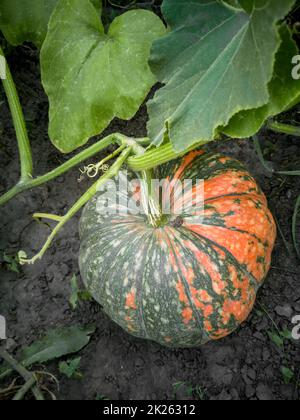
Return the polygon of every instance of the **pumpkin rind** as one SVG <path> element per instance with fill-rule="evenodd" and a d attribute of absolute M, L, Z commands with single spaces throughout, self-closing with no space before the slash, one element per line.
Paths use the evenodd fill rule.
<path fill-rule="evenodd" d="M 80 255 L 80 268 L 83 280 L 87 288 L 112 320 L 134 336 L 155 341 L 170 347 L 195 347 L 226 336 L 234 331 L 247 318 L 253 307 L 257 292 L 269 270 L 276 234 L 276 225 L 267 205 L 265 196 L 241 163 L 231 158 L 196 151 L 177 161 L 166 164 L 156 170 L 156 179 L 204 179 L 204 195 L 205 199 L 204 218 L 201 224 L 194 222 L 194 216 L 181 215 L 183 222 L 177 225 L 170 222 L 159 228 L 152 228 L 144 215 L 102 215 L 99 206 L 101 192 L 88 203 L 83 213 L 80 225 L 81 246 Z M 184 199 L 190 200 L 193 191 L 185 191 Z"/>

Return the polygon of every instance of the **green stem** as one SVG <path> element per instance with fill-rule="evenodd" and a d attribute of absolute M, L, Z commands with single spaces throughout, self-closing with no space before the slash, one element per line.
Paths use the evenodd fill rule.
<path fill-rule="evenodd" d="M 163 164 L 176 159 L 183 156 L 189 152 L 208 142 L 201 142 L 181 152 L 175 152 L 171 143 L 166 144 L 157 148 L 152 149 L 146 152 L 141 156 L 130 157 L 127 162 L 128 165 L 131 170 L 138 172 L 147 170 L 152 169 Z"/>
<path fill-rule="evenodd" d="M 299 196 L 296 203 L 293 216 L 292 225 L 292 232 L 294 245 L 298 256 L 300 259 L 300 248 L 298 243 L 297 230 L 297 225 L 300 207 L 300 196 Z"/>
<path fill-rule="evenodd" d="M 96 164 L 91 164 L 84 168 L 84 172 L 83 170 L 82 173 L 85 174 L 90 178 L 95 178 L 102 169 L 106 163 L 113 159 L 121 153 L 124 149 L 128 147 L 126 144 L 122 144 L 119 148 Z"/>
<path fill-rule="evenodd" d="M 34 375 L 28 371 L 25 367 L 20 364 L 2 348 L 0 348 L 0 357 L 8 363 L 12 369 L 18 373 L 26 382 L 30 380 Z M 36 386 L 37 385 L 33 386 L 32 391 L 37 401 L 38 400 L 44 400 L 43 396 L 40 391 L 38 387 Z"/>
<path fill-rule="evenodd" d="M 96 143 L 72 158 L 60 166 L 44 175 L 32 179 L 28 179 L 25 181 L 21 181 L 4 195 L 0 197 L 0 207 L 22 192 L 42 185 L 60 176 L 81 163 L 92 157 L 112 144 L 124 144 L 132 146 L 133 140 L 118 133 L 112 134 Z M 146 138 L 142 138 L 140 139 L 135 139 L 136 147 L 141 147 L 142 144 L 148 145 L 150 140 Z"/>
<path fill-rule="evenodd" d="M 32 176 L 33 168 L 31 149 L 23 113 L 19 98 L 19 97 L 8 65 L 6 61 L 6 79 L 2 80 L 4 89 L 6 94 L 12 116 L 16 134 L 18 144 L 21 166 L 21 180 L 24 182 Z M 5 60 L 5 58 L 2 50 L 0 45 L 0 56 L 3 56 Z"/>
<path fill-rule="evenodd" d="M 32 375 L 32 377 L 27 380 L 27 381 L 17 393 L 12 400 L 17 401 L 23 400 L 25 396 L 28 392 L 36 383 L 36 379 L 34 375 Z"/>
<path fill-rule="evenodd" d="M 276 132 L 290 135 L 298 137 L 300 137 L 300 127 L 290 125 L 281 123 L 274 121 L 270 120 L 267 124 L 267 128 L 271 129 L 271 130 Z"/>
<path fill-rule="evenodd" d="M 62 221 L 62 217 L 60 216 L 50 214 L 42 213 L 34 213 L 32 217 L 38 221 L 44 219 L 52 221 L 58 222 L 58 223 Z"/>
<path fill-rule="evenodd" d="M 29 260 L 20 255 L 20 264 L 34 264 L 37 260 L 42 258 L 45 253 L 50 246 L 54 238 L 57 234 L 68 221 L 90 200 L 109 179 L 114 178 L 118 174 L 120 169 L 129 156 L 132 152 L 132 150 L 129 146 L 128 148 L 124 150 L 116 161 L 106 173 L 96 182 L 92 185 L 89 189 L 73 206 L 66 215 L 62 217 L 60 221 L 54 229 L 40 252 L 36 256 Z"/>

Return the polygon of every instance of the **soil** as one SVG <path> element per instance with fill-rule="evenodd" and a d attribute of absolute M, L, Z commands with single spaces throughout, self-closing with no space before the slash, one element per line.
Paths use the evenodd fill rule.
<path fill-rule="evenodd" d="M 71 311 L 69 303 L 71 278 L 75 274 L 80 281 L 77 259 L 79 247 L 78 228 L 78 215 L 66 226 L 42 261 L 22 268 L 20 274 L 9 271 L 7 265 L 0 264 L 0 313 L 6 317 L 8 326 L 7 350 L 16 354 L 22 345 L 29 344 L 51 328 L 77 324 L 96 324 L 97 329 L 90 343 L 80 354 L 82 358 L 80 369 L 84 377 L 80 380 L 66 379 L 59 374 L 56 362 L 48 364 L 46 368 L 60 379 L 60 391 L 54 391 L 58 399 L 72 400 L 76 399 L 91 400 L 97 398 L 120 399 L 155 399 L 264 400 L 298 400 L 300 395 L 299 381 L 300 351 L 300 341 L 286 339 L 284 349 L 277 346 L 270 338 L 268 333 L 275 331 L 275 325 L 281 330 L 293 330 L 292 318 L 300 312 L 299 262 L 295 257 L 292 246 L 291 227 L 293 208 L 300 191 L 299 179 L 271 175 L 260 165 L 251 140 L 218 142 L 213 148 L 242 160 L 256 178 L 269 199 L 269 203 L 286 240 L 290 245 L 290 254 L 279 234 L 273 257 L 272 268 L 264 285 L 259 293 L 253 313 L 240 329 L 228 338 L 206 345 L 200 349 L 170 350 L 151 342 L 142 341 L 129 336 L 107 318 L 95 302 L 83 302 L 77 310 Z M 62 215 L 87 188 L 89 181 L 78 182 L 79 170 L 75 169 L 47 185 L 21 195 L 1 209 L 0 238 L 0 254 L 14 255 L 21 249 L 26 250 L 30 255 L 38 251 L 49 233 L 48 228 L 31 220 L 35 210 Z M 53 168 L 67 159 L 56 151 L 48 140 L 47 131 L 48 102 L 41 86 L 37 56 L 28 46 L 14 50 L 9 59 L 24 109 L 32 143 L 36 174 L 41 174 Z M 0 165 L 0 191 L 5 190 L 17 181 L 19 172 L 14 130 L 2 90 L 0 90 L 0 130 L 1 142 Z M 261 137 L 267 161 L 272 161 L 275 167 L 285 169 L 299 169 L 300 157 L 299 140 L 291 137 L 264 132 Z M 117 131 L 134 136 L 144 136 L 146 131 L 146 110 L 144 106 L 133 121 L 127 122 L 115 121 L 104 134 Z M 294 381 L 285 385 L 281 371 L 283 365 L 294 371 Z M 289 119 L 300 119 L 296 111 Z"/>

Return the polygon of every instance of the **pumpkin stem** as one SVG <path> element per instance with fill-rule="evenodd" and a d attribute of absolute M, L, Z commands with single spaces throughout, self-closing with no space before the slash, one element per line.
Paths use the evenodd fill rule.
<path fill-rule="evenodd" d="M 160 226 L 163 216 L 160 204 L 153 186 L 153 170 L 142 171 L 141 177 L 142 185 L 142 202 L 144 209 L 149 221 L 150 225 L 156 228 Z"/>

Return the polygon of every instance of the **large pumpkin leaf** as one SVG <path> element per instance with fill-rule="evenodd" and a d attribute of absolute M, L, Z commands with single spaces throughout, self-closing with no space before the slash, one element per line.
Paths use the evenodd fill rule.
<path fill-rule="evenodd" d="M 227 128 L 220 130 L 231 137 L 241 138 L 251 136 L 257 133 L 264 123 L 267 118 L 277 115 L 288 109 L 298 101 L 300 96 L 300 80 L 296 80 L 291 77 L 291 67 L 292 59 L 298 52 L 297 46 L 293 39 L 288 27 L 284 25 L 280 31 L 282 39 L 282 43 L 276 57 L 274 76 L 269 86 L 270 100 L 268 104 L 255 110 L 243 111 L 235 115 L 231 120 Z"/>
<path fill-rule="evenodd" d="M 23 366 L 28 367 L 34 364 L 47 362 L 71 354 L 76 353 L 86 346 L 89 343 L 91 334 L 93 334 L 96 329 L 92 326 L 83 327 L 79 326 L 72 326 L 59 329 L 51 330 L 41 339 L 26 347 L 22 350 L 19 358 Z M 0 379 L 11 373 L 11 370 L 8 366 L 4 365 L 0 370 Z"/>
<path fill-rule="evenodd" d="M 200 141 L 210 141 L 217 135 L 219 126 L 226 126 L 232 117 L 239 111 L 261 107 L 269 102 L 268 86 L 273 74 L 275 56 L 280 44 L 278 21 L 286 15 L 293 5 L 295 0 L 256 0 L 243 2 L 245 9 L 253 7 L 251 14 L 225 5 L 216 0 L 174 0 L 165 0 L 163 4 L 163 13 L 171 29 L 170 33 L 154 43 L 151 61 L 152 68 L 161 82 L 166 84 L 149 104 L 150 121 L 148 127 L 149 134 L 154 144 L 160 145 L 167 131 L 176 151 L 181 151 Z"/>
<path fill-rule="evenodd" d="M 50 118 L 49 135 L 55 146 L 63 152 L 70 152 L 87 142 L 89 138 L 102 132 L 114 117 L 129 119 L 135 115 L 156 80 L 148 65 L 150 50 L 153 41 L 165 33 L 165 28 L 161 20 L 152 12 L 141 10 L 129 11 L 115 19 L 106 34 L 96 11 L 88 0 L 60 0 L 50 21 L 48 34 L 41 52 L 42 80 L 50 101 Z"/>
<path fill-rule="evenodd" d="M 59 0 L 0 0 L 0 29 L 9 43 L 15 46 L 20 45 L 27 41 L 33 43 L 40 48 L 46 36 L 49 19 L 58 1 Z M 102 0 L 91 0 L 91 1 L 101 14 Z"/>

